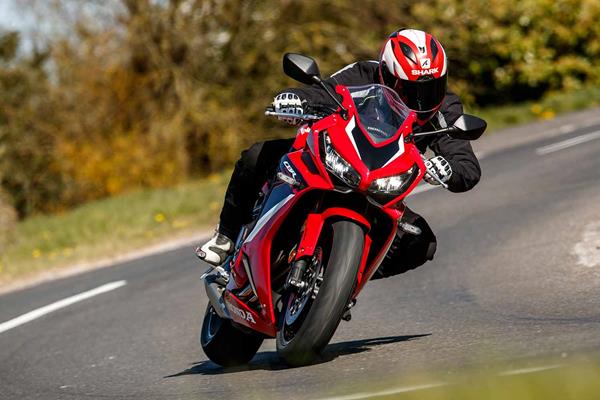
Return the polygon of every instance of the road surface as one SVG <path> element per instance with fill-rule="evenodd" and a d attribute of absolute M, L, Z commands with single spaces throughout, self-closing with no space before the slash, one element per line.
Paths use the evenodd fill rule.
<path fill-rule="evenodd" d="M 266 341 L 248 368 L 225 370 L 207 361 L 196 340 L 206 301 L 199 275 L 205 268 L 196 261 L 189 247 L 51 282 L 0 296 L 0 398 L 29 399 L 59 399 L 101 398 L 128 399 L 178 399 L 325 398 L 400 382 L 410 372 L 457 370 L 464 366 L 500 361 L 520 366 L 542 357 L 562 357 L 600 351 L 600 122 L 582 122 L 577 125 L 556 122 L 532 126 L 528 142 L 516 134 L 481 140 L 483 179 L 473 191 L 458 196 L 440 189 L 423 191 L 409 198 L 408 204 L 427 218 L 440 240 L 436 259 L 413 272 L 369 284 L 353 310 L 352 322 L 342 322 L 327 351 L 324 363 L 290 370 L 278 361 L 272 341 Z M 539 130 L 553 130 L 554 134 L 544 135 Z"/>

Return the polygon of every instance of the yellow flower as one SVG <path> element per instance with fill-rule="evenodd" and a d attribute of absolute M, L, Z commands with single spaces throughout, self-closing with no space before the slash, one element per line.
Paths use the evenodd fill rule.
<path fill-rule="evenodd" d="M 538 114 L 542 113 L 543 109 L 541 105 L 536 103 L 537 104 L 532 105 L 531 108 L 531 112 L 537 115 L 540 115 Z"/>
<path fill-rule="evenodd" d="M 41 257 L 42 253 L 39 249 L 34 249 L 32 252 L 32 254 L 33 258 L 37 258 Z"/>
<path fill-rule="evenodd" d="M 73 251 L 73 249 L 71 248 L 64 248 L 62 252 L 63 256 L 69 257 L 68 256 L 72 255 Z"/>
<path fill-rule="evenodd" d="M 547 120 L 552 119 L 555 117 L 555 113 L 553 110 L 549 109 L 549 110 L 544 111 L 541 115 L 542 118 Z"/>
<path fill-rule="evenodd" d="M 159 223 L 161 223 L 165 221 L 166 217 L 163 213 L 158 213 L 154 216 L 154 220 Z"/>

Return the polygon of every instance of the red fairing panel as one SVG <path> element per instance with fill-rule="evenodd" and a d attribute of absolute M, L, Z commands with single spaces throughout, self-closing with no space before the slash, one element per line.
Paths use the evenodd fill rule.
<path fill-rule="evenodd" d="M 248 257 L 249 268 L 252 275 L 250 278 L 254 282 L 261 308 L 259 319 L 263 322 L 260 324 L 251 324 L 251 322 L 240 319 L 235 321 L 250 327 L 270 336 L 275 336 L 276 332 L 274 307 L 272 303 L 271 272 L 271 257 L 270 257 L 272 241 L 281 224 L 293 206 L 299 199 L 303 192 L 299 192 L 297 195 L 291 194 L 276 205 L 273 214 L 266 216 L 268 219 L 263 226 L 259 226 L 260 221 L 246 241 L 242 246 L 240 257 Z"/>
<path fill-rule="evenodd" d="M 245 303 L 241 301 L 229 291 L 225 291 L 224 296 L 225 304 L 233 320 L 238 323 L 244 325 L 273 337 L 276 335 L 277 329 L 273 321 L 266 320 L 263 316 L 258 314 L 249 308 Z"/>
<path fill-rule="evenodd" d="M 239 317 L 236 322 L 250 327 L 270 336 L 274 336 L 275 324 L 275 314 L 273 306 L 271 280 L 271 251 L 272 241 L 292 208 L 304 195 L 312 190 L 332 188 L 320 176 L 312 174 L 306 174 L 305 180 L 316 186 L 290 194 L 281 200 L 261 217 L 241 248 L 241 253 L 238 258 L 247 257 L 251 274 L 248 278 L 252 280 L 256 289 L 261 308 L 260 313 L 256 315 L 263 322 L 254 324 Z M 290 153 L 290 159 L 294 160 L 294 156 L 300 157 L 300 154 Z"/>

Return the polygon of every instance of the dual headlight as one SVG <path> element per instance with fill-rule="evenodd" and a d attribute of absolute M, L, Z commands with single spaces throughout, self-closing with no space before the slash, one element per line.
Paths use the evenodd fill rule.
<path fill-rule="evenodd" d="M 352 187 L 357 187 L 360 181 L 360 176 L 349 163 L 340 156 L 331 144 L 331 141 L 327 133 L 324 133 L 324 145 L 325 165 L 328 171 L 348 185 Z"/>
<path fill-rule="evenodd" d="M 325 164 L 327 170 L 333 175 L 338 178 L 350 187 L 357 187 L 360 182 L 360 176 L 354 169 L 333 147 L 330 139 L 325 131 L 323 142 L 324 146 Z M 368 190 L 371 194 L 399 195 L 403 193 L 412 183 L 419 173 L 419 167 L 415 164 L 406 172 L 402 174 L 378 179 L 372 182 Z"/>
<path fill-rule="evenodd" d="M 378 179 L 372 182 L 368 190 L 370 193 L 380 193 L 394 195 L 399 195 L 408 189 L 414 180 L 418 176 L 419 168 L 414 164 L 408 171 L 402 174 L 392 176 Z"/>

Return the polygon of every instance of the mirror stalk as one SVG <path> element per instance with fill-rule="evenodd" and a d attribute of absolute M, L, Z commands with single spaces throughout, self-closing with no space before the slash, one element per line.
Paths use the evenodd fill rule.
<path fill-rule="evenodd" d="M 318 84 L 321 88 L 323 88 L 326 92 L 334 101 L 340 108 L 341 109 L 341 113 L 340 114 L 344 120 L 348 120 L 348 111 L 342 104 L 339 100 L 329 89 L 325 84 L 320 77 L 316 76 L 313 76 L 312 78 L 314 82 Z"/>
<path fill-rule="evenodd" d="M 408 136 L 405 139 L 406 142 L 410 142 L 413 138 L 425 136 L 435 135 L 447 133 L 457 130 L 455 126 L 451 126 L 449 127 L 443 128 L 439 130 L 433 131 L 424 132 L 412 133 Z"/>

